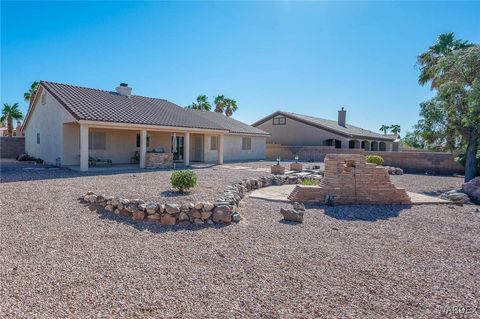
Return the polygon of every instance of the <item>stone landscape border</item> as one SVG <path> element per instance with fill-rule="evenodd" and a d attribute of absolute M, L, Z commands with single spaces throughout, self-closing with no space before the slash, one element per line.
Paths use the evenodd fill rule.
<path fill-rule="evenodd" d="M 112 196 L 100 195 L 93 192 L 88 192 L 79 198 L 81 202 L 89 204 L 93 207 L 102 208 L 104 211 L 118 215 L 129 217 L 136 221 L 140 221 L 145 220 L 153 222 L 159 222 L 163 225 L 172 225 L 187 226 L 193 224 L 197 225 L 210 224 L 229 224 L 233 222 L 239 222 L 242 218 L 238 209 L 241 201 L 250 191 L 264 187 L 275 185 L 278 186 L 288 184 L 297 184 L 305 177 L 296 175 L 275 175 L 270 176 L 263 176 L 256 178 L 245 179 L 229 186 L 222 196 L 213 203 L 206 201 L 202 201 L 195 203 L 174 204 L 170 203 L 147 202 L 141 199 L 129 199 Z"/>

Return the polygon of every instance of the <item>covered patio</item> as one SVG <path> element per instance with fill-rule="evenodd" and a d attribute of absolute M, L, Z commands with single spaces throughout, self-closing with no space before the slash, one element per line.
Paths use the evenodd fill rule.
<path fill-rule="evenodd" d="M 66 166 L 75 170 L 83 171 L 128 170 L 134 170 L 140 168 L 169 168 L 190 166 L 191 162 L 202 163 L 214 163 L 223 164 L 224 132 L 219 130 L 193 129 L 152 126 L 112 123 L 101 123 L 82 120 L 79 124 L 71 123 L 64 124 L 64 158 Z"/>

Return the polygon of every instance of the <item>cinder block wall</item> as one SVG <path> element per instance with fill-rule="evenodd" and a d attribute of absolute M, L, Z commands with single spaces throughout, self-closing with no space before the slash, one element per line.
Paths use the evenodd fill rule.
<path fill-rule="evenodd" d="M 386 166 L 393 166 L 402 168 L 406 173 L 424 173 L 428 171 L 437 174 L 451 174 L 455 173 L 464 174 L 464 167 L 454 160 L 455 156 L 451 153 L 435 152 L 420 152 L 416 151 L 408 152 L 381 152 L 365 151 L 361 149 L 337 149 L 327 146 L 286 146 L 279 144 L 267 144 L 266 151 L 266 156 L 268 160 L 275 160 L 279 155 L 282 160 L 294 160 L 295 155 L 298 155 L 301 161 L 324 161 L 326 154 L 351 154 L 374 155 L 378 155 L 384 158 Z"/>
<path fill-rule="evenodd" d="M 25 138 L 23 137 L 0 137 L 0 158 L 14 158 L 21 154 L 25 152 Z"/>

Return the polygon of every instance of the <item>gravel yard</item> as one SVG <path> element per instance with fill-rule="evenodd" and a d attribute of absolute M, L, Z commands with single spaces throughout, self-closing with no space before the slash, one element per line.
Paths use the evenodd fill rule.
<path fill-rule="evenodd" d="M 463 306 L 480 306 L 480 214 L 473 205 L 457 206 L 449 205 L 308 207 L 304 224 L 294 225 L 280 221 L 279 209 L 286 204 L 246 199 L 242 208 L 243 222 L 224 227 L 167 227 L 145 222 L 139 223 L 110 215 L 100 215 L 79 204 L 76 197 L 89 190 L 114 195 L 158 200 L 169 188 L 169 171 L 159 171 L 98 175 L 77 173 L 66 170 L 25 170 L 17 164 L 2 162 L 0 193 L 1 206 L 0 225 L 0 317 L 43 318 L 254 318 L 411 318 L 416 317 L 439 318 L 444 307 Z M 263 172 L 217 168 L 198 168 L 199 186 L 189 197 L 193 200 L 199 196 L 213 197 L 237 179 L 267 174 Z M 411 191 L 432 194 L 460 186 L 461 178 L 414 175 L 392 176 L 396 185 Z M 234 164 L 251 167 L 266 167 L 268 162 Z"/>

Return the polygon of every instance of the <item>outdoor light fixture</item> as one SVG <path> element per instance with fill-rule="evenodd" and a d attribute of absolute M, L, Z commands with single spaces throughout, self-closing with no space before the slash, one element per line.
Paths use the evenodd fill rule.
<path fill-rule="evenodd" d="M 277 157 L 277 165 L 280 165 L 280 159 L 281 161 L 280 157 Z"/>
<path fill-rule="evenodd" d="M 295 162 L 298 163 L 299 157 L 297 154 L 295 157 Z"/>

